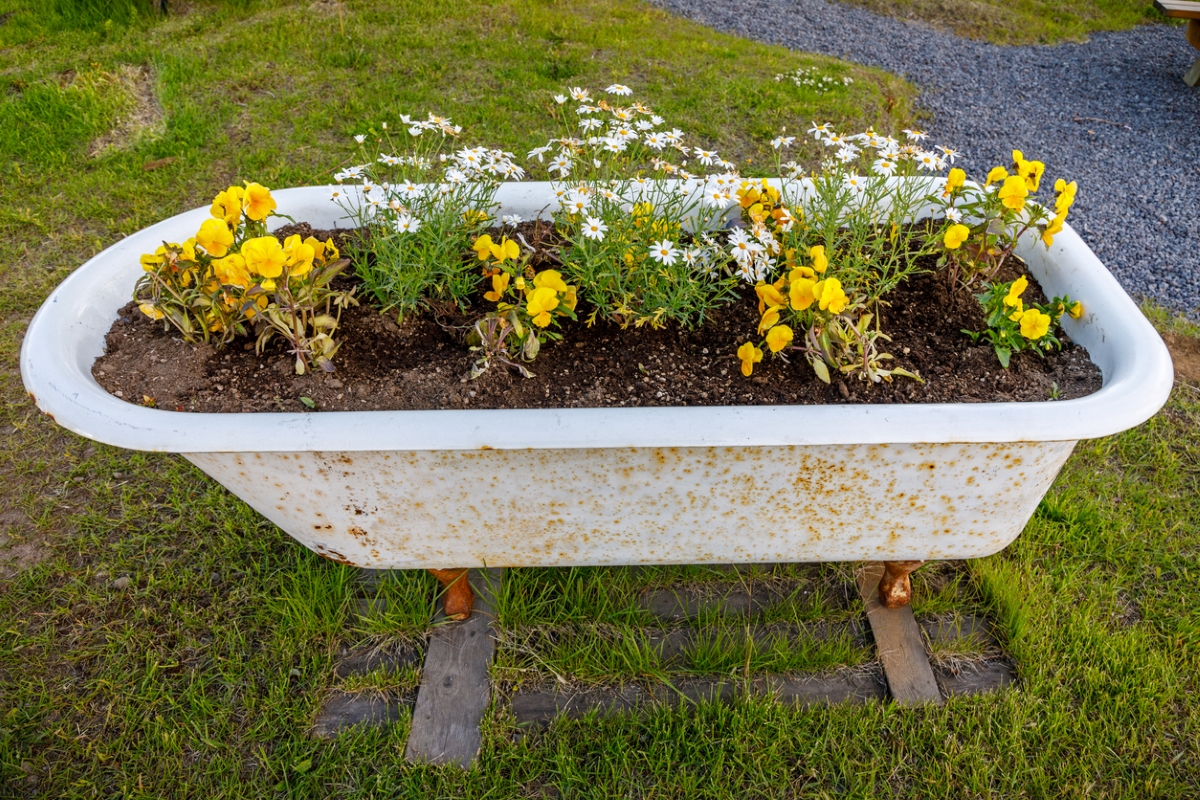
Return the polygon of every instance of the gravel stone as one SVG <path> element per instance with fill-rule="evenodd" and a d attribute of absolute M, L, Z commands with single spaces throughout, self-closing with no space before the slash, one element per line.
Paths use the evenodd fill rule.
<path fill-rule="evenodd" d="M 930 113 L 929 140 L 964 152 L 959 164 L 975 177 L 997 164 L 1008 165 L 1013 148 L 1047 164 L 1046 180 L 1078 180 L 1079 189 L 1069 222 L 1129 293 L 1200 319 L 1200 88 L 1188 88 L 1181 79 L 1197 55 L 1178 26 L 1144 25 L 1127 31 L 1095 33 L 1087 43 L 1009 47 L 961 38 L 921 23 L 885 18 L 862 9 L 823 0 L 652 0 L 656 5 L 720 31 L 881 68 L 904 77 L 920 88 L 919 106 Z"/>

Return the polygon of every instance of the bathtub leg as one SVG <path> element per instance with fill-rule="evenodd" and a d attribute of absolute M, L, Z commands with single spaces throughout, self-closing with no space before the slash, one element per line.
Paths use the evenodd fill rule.
<path fill-rule="evenodd" d="M 879 584 L 879 593 L 882 604 L 888 608 L 900 608 L 909 604 L 912 598 L 912 589 L 909 575 L 924 563 L 923 561 L 898 561 L 894 562 L 884 562 L 884 572 Z"/>
<path fill-rule="evenodd" d="M 471 614 L 474 602 L 474 595 L 468 580 L 468 569 L 429 569 L 428 571 L 439 581 L 444 588 L 442 599 L 444 612 L 449 619 L 458 621 L 467 619 Z"/>

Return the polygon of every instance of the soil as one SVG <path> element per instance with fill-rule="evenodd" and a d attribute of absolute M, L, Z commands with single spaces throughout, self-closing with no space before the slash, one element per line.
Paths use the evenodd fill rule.
<path fill-rule="evenodd" d="M 1200 386 L 1200 339 L 1173 332 L 1163 333 L 1163 338 L 1167 345 L 1172 357 L 1176 381 Z"/>
<path fill-rule="evenodd" d="M 367 301 L 343 313 L 335 373 L 295 376 L 293 360 L 279 347 L 259 357 L 250 343 L 218 351 L 209 346 L 189 344 L 139 312 L 133 302 L 124 307 L 108 334 L 106 352 L 93 366 L 93 375 L 105 389 L 128 402 L 181 411 L 225 412 L 649 406 L 987 402 L 1037 401 L 1082 397 L 1101 388 L 1101 374 L 1083 349 L 1066 340 L 1062 351 L 1040 358 L 1032 351 L 1014 356 L 1009 370 L 1001 368 L 990 345 L 973 343 L 961 330 L 982 330 L 982 311 L 972 295 L 948 292 L 943 279 L 922 273 L 890 293 L 882 327 L 893 339 L 884 349 L 895 356 L 894 364 L 919 373 L 924 383 L 905 378 L 874 385 L 852 378 L 823 384 L 801 357 L 785 362 L 768 354 L 749 379 L 742 376 L 735 349 L 757 330 L 757 303 L 754 293 L 713 313 L 705 325 L 696 331 L 624 329 L 612 324 L 570 325 L 562 329 L 563 341 L 546 345 L 530 367 L 537 376 L 527 379 L 496 365 L 473 382 L 466 376 L 473 360 L 462 340 L 462 331 L 490 305 L 481 299 L 464 314 L 454 308 L 397 321 L 373 309 Z M 540 253 L 552 234 L 547 226 L 527 222 L 521 233 Z M 1024 273 L 1030 281 L 1027 300 L 1044 302 L 1040 287 L 1020 264 L 1013 264 L 998 278 L 1009 281 Z M 343 251 L 352 231 L 311 231 L 321 239 L 330 234 Z M 276 232 L 307 234 L 312 230 L 303 222 Z M 581 301 L 580 319 L 588 314 Z"/>

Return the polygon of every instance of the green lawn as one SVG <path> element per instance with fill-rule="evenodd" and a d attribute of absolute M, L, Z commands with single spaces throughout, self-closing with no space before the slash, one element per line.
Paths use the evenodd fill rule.
<path fill-rule="evenodd" d="M 1152 0 L 837 0 L 865 7 L 877 13 L 902 19 L 923 21 L 962 36 L 1004 44 L 1051 44 L 1061 41 L 1083 41 L 1093 32 L 1128 29 L 1139 24 L 1168 21 L 1165 17 L 1153 8 Z"/>
<path fill-rule="evenodd" d="M 231 180 L 256 179 L 273 188 L 321 182 L 354 151 L 349 135 L 400 113 L 441 112 L 515 151 L 549 136 L 546 97 L 563 86 L 628 82 L 670 119 L 731 157 L 766 162 L 765 138 L 817 118 L 892 131 L 911 123 L 911 87 L 882 73 L 713 34 L 629 0 L 437 4 L 412 2 L 258 3 L 242 8 L 203 5 L 154 25 L 76 27 L 33 13 L 33 0 L 0 0 L 1 73 L 0 184 L 0 519 L 10 544 L 36 563 L 0 580 L 0 797 L 680 797 L 1189 797 L 1198 794 L 1200 626 L 1194 599 L 1200 524 L 1200 390 L 1180 386 L 1167 410 L 1135 432 L 1082 446 L 1020 540 L 1002 555 L 918 579 L 918 615 L 987 610 L 1019 668 L 1021 689 L 914 711 L 883 705 L 795 710 L 760 701 L 662 710 L 633 719 L 566 722 L 522 738 L 503 703 L 487 716 L 482 766 L 471 774 L 408 766 L 402 757 L 408 723 L 319 742 L 305 735 L 326 690 L 408 690 L 419 680 L 415 671 L 341 679 L 332 674 L 339 646 L 421 637 L 430 617 L 432 578 L 409 572 L 383 586 L 387 610 L 358 619 L 354 573 L 303 549 L 178 457 L 120 451 L 66 434 L 36 412 L 21 390 L 16 360 L 23 328 L 48 291 L 89 255 L 161 217 L 204 203 Z M 650 622 L 637 604 L 638 587 L 713 577 L 701 568 L 673 568 L 634 578 L 628 570 L 510 571 L 498 609 L 505 643 L 493 671 L 501 688 L 558 679 L 592 684 L 681 675 L 638 648 L 614 648 Z M 747 653 L 733 645 L 691 655 L 707 671 L 818 669 L 871 659 L 869 649 L 834 640 L 793 652 Z M 830 595 L 849 567 L 787 568 L 780 577 L 810 589 L 774 612 L 780 621 L 845 618 L 855 613 Z M 855 80 L 825 95 L 773 77 L 804 65 Z"/>

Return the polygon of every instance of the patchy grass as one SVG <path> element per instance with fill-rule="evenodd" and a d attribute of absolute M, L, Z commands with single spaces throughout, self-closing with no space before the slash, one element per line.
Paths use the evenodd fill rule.
<path fill-rule="evenodd" d="M 909 20 L 919 20 L 961 36 L 1004 44 L 1050 44 L 1062 41 L 1083 41 L 1093 32 L 1129 29 L 1139 24 L 1168 22 L 1167 18 L 1154 9 L 1152 0 L 839 0 L 865 7 L 879 14 Z"/>
<path fill-rule="evenodd" d="M 414 671 L 337 679 L 335 655 L 345 644 L 420 637 L 427 629 L 435 584 L 420 572 L 396 576 L 377 591 L 387 606 L 358 618 L 355 572 L 306 551 L 179 457 L 121 451 L 66 434 L 36 412 L 21 390 L 16 360 L 23 327 L 48 291 L 84 258 L 157 219 L 203 203 L 232 179 L 255 178 L 275 187 L 320 182 L 352 151 L 347 138 L 367 122 L 435 109 L 517 151 L 546 137 L 544 96 L 565 84 L 629 83 L 673 120 L 730 155 L 764 162 L 766 134 L 816 118 L 892 131 L 908 122 L 910 87 L 881 73 L 720 36 L 628 0 L 436 4 L 407 2 L 200 4 L 166 21 L 92 27 L 49 24 L 29 0 L 0 0 L 0 107 L 7 121 L 0 132 L 0 394 L 0 559 L 15 544 L 40 548 L 44 556 L 0 580 L 0 794 L 37 797 L 653 797 L 924 796 L 1189 797 L 1198 794 L 1200 625 L 1194 600 L 1200 507 L 1196 388 L 1180 386 L 1166 411 L 1134 432 L 1081 446 L 1020 540 L 999 557 L 918 575 L 918 615 L 946 615 L 969 599 L 987 606 L 1020 670 L 1021 690 L 950 701 L 944 708 L 911 710 L 882 705 L 794 710 L 758 700 L 657 710 L 640 717 L 562 722 L 523 738 L 502 706 L 487 716 L 482 764 L 472 773 L 407 765 L 402 757 L 409 723 L 319 741 L 306 736 L 318 703 L 328 690 L 403 692 L 416 684 Z M 501 625 L 512 638 L 557 626 L 573 630 L 575 650 L 548 650 L 554 668 L 573 675 L 634 675 L 647 667 L 643 649 L 597 648 L 587 625 L 618 639 L 648 624 L 626 570 L 522 570 L 505 578 Z M 775 612 L 777 621 L 843 618 L 850 613 L 829 587 L 848 577 L 847 566 L 830 566 L 822 580 Z M 140 95 L 119 77 L 144 68 L 162 115 L 160 126 L 88 157 L 93 144 L 132 119 Z M 832 648 L 751 653 L 751 669 L 812 668 L 861 656 Z M 809 64 L 855 82 L 820 95 L 772 77 Z M 743 669 L 747 652 L 733 638 L 691 655 L 710 671 Z M 671 586 L 715 578 L 708 568 L 654 570 L 641 585 Z M 546 669 L 515 651 L 502 653 L 496 670 Z M 612 652 L 631 652 L 632 670 L 613 660 Z"/>

